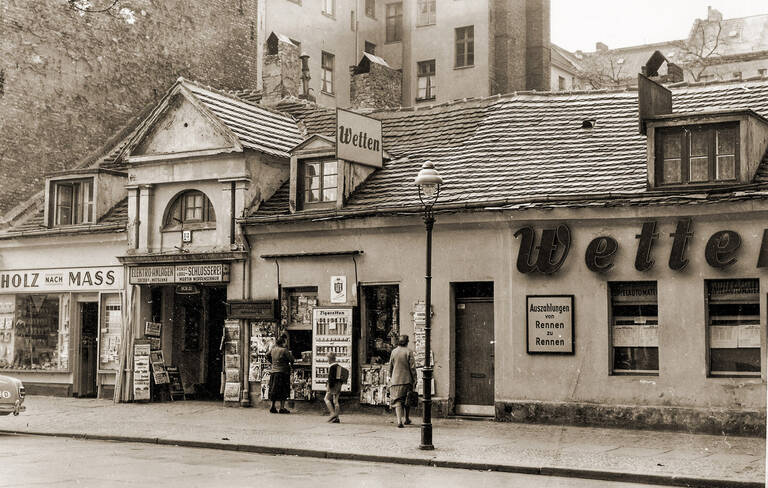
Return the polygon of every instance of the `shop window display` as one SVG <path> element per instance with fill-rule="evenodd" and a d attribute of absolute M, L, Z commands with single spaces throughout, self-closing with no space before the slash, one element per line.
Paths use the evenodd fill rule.
<path fill-rule="evenodd" d="M 29 295 L 3 296 L 0 300 L 0 368 L 30 370 L 68 370 L 69 353 L 69 321 L 60 321 L 60 317 L 68 317 L 68 296 L 60 299 L 59 295 L 34 294 Z"/>
<path fill-rule="evenodd" d="M 380 285 L 363 287 L 363 316 L 365 340 L 365 364 L 384 364 L 388 363 L 391 352 L 395 347 L 399 332 L 399 293 L 397 285 Z"/>
<path fill-rule="evenodd" d="M 761 342 L 759 284 L 757 279 L 745 279 L 741 280 L 712 280 L 707 282 L 707 309 L 708 325 L 709 369 L 711 376 L 752 376 L 756 377 L 760 375 L 760 350 Z"/>
<path fill-rule="evenodd" d="M 657 293 L 656 282 L 623 282 L 625 283 L 610 283 L 611 293 L 612 325 L 611 330 L 613 351 L 612 372 L 616 374 L 658 374 L 659 366 L 659 347 L 658 337 L 659 331 Z"/>

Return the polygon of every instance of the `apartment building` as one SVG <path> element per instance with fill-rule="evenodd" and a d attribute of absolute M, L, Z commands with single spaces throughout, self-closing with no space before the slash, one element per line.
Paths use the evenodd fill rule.
<path fill-rule="evenodd" d="M 402 72 L 401 106 L 439 103 L 460 98 L 479 97 L 519 90 L 550 90 L 550 57 L 549 0 L 412 0 L 398 1 L 376 0 L 270 0 L 261 3 L 258 29 L 260 57 L 264 55 L 265 41 L 273 32 L 289 39 L 298 46 L 300 52 L 309 56 L 310 93 L 321 106 L 351 106 L 350 94 L 351 68 L 357 65 L 365 52 L 376 55 L 390 67 Z"/>

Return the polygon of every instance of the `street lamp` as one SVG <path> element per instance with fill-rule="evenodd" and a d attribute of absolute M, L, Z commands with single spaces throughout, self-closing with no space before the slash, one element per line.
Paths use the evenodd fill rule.
<path fill-rule="evenodd" d="M 433 376 L 433 371 L 431 359 L 431 277 L 432 232 L 434 221 L 433 209 L 439 195 L 440 187 L 443 181 L 432 162 L 424 162 L 415 182 L 419 190 L 419 197 L 424 209 L 424 220 L 426 227 L 426 271 L 425 280 L 426 284 L 425 295 L 425 364 L 423 370 L 423 390 L 424 394 L 423 411 L 423 418 L 421 430 L 421 442 L 419 448 L 423 450 L 433 450 L 432 437 L 431 410 L 432 403 L 431 396 L 431 384 Z"/>

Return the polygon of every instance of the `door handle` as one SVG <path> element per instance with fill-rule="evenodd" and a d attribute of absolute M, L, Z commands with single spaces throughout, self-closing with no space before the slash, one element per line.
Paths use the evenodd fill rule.
<path fill-rule="evenodd" d="M 470 373 L 470 377 L 473 378 L 478 379 L 485 378 L 486 376 L 485 374 L 479 373 Z"/>

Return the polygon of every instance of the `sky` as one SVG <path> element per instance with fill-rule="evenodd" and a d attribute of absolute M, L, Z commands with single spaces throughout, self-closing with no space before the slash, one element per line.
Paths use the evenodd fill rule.
<path fill-rule="evenodd" d="M 768 1 L 763 0 L 566 0 L 551 0 L 551 41 L 568 50 L 594 51 L 596 42 L 602 42 L 610 48 L 616 48 L 686 38 L 694 20 L 698 18 L 706 18 L 708 5 L 722 12 L 724 18 L 731 18 L 762 14 L 768 14 Z"/>

